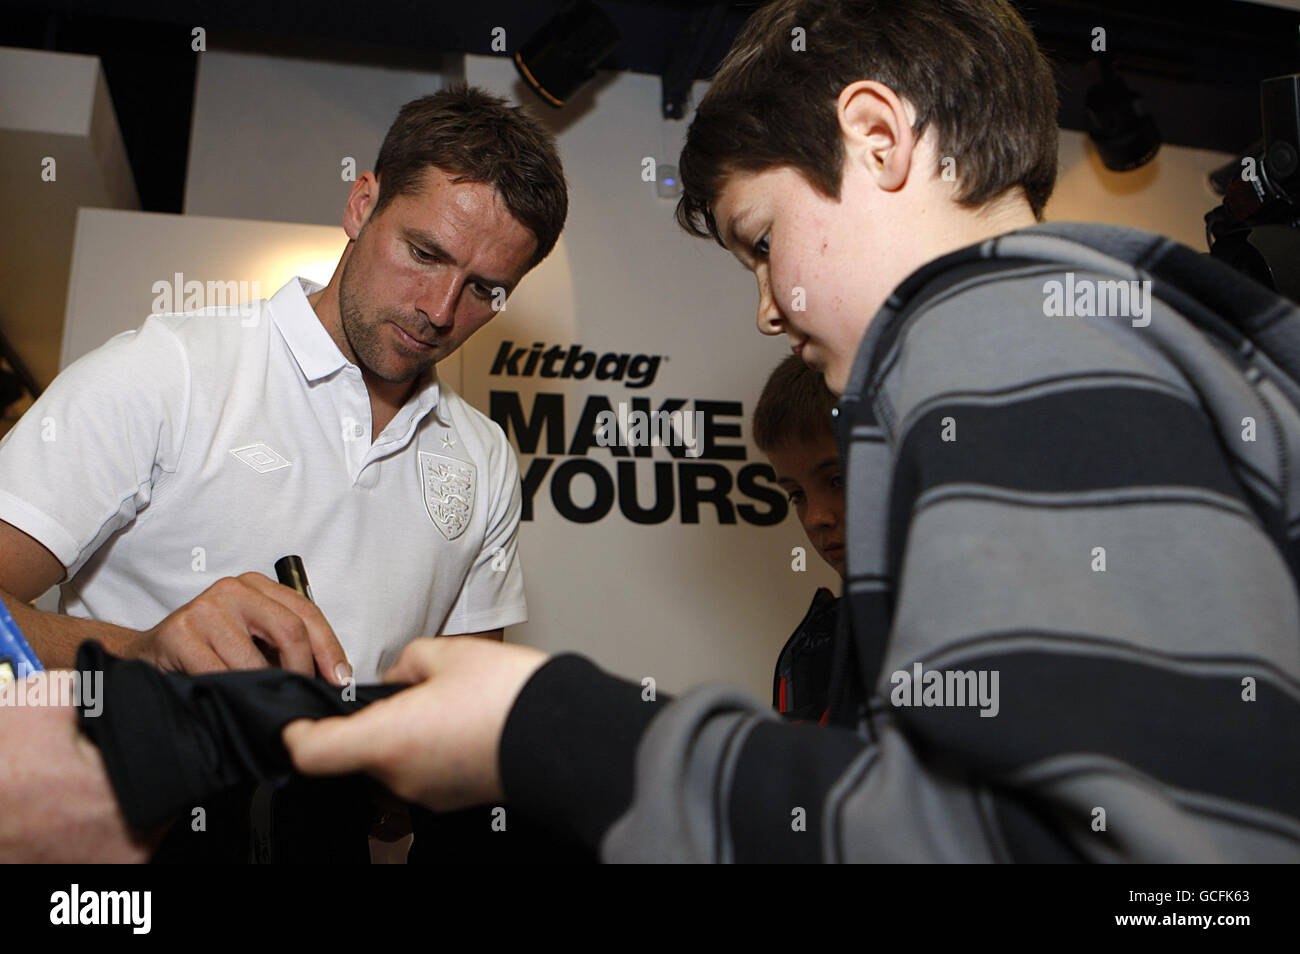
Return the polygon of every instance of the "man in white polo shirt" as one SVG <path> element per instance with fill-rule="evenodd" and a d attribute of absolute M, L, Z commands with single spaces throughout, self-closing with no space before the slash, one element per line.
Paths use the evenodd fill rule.
<path fill-rule="evenodd" d="M 342 222 L 350 240 L 327 286 L 292 280 L 267 302 L 235 310 L 152 317 L 66 368 L 0 445 L 0 594 L 46 666 L 69 666 L 82 639 L 97 638 L 114 654 L 144 658 L 167 670 L 197 672 L 279 665 L 336 682 L 376 680 L 409 640 L 425 634 L 473 634 L 501 638 L 503 627 L 524 621 L 527 613 L 516 545 L 521 496 L 516 461 L 502 430 L 438 379 L 435 366 L 492 317 L 521 278 L 553 249 L 567 213 L 566 185 L 552 138 L 534 120 L 494 98 L 462 85 L 405 105 L 384 141 L 374 172 L 362 175 L 351 189 Z M 316 605 L 266 576 L 285 554 L 302 555 Z M 58 582 L 65 615 L 40 613 L 25 603 Z"/>

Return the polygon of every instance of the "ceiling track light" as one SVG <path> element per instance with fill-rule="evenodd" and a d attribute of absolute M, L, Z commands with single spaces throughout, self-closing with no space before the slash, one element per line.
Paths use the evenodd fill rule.
<path fill-rule="evenodd" d="M 562 107 L 580 87 L 594 76 L 596 69 L 622 42 L 621 35 L 606 13 L 589 0 L 577 0 L 568 4 L 527 41 L 512 58 L 523 81 L 547 104 L 557 109 Z"/>
<path fill-rule="evenodd" d="M 1102 79 L 1087 91 L 1085 101 L 1088 134 L 1095 145 L 1106 168 L 1116 172 L 1131 171 L 1149 163 L 1158 152 L 1162 141 L 1158 129 L 1141 96 L 1130 88 L 1118 74 L 1110 57 L 1104 56 L 1098 60 Z"/>

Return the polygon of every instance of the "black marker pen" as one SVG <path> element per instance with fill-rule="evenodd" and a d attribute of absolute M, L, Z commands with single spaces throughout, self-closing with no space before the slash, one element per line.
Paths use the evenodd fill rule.
<path fill-rule="evenodd" d="M 274 566 L 278 582 L 300 593 L 310 601 L 314 602 L 301 556 L 296 555 L 287 555 L 277 560 Z"/>

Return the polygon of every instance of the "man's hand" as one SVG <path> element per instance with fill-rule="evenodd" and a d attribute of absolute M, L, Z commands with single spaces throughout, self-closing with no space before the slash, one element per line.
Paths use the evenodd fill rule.
<path fill-rule="evenodd" d="M 508 714 L 525 683 L 549 657 L 540 650 L 471 637 L 439 637 L 413 640 L 386 676 L 386 681 L 418 683 L 409 689 L 374 703 L 352 716 L 291 722 L 282 734 L 297 771 L 309 775 L 333 775 L 362 771 L 377 779 L 399 797 L 440 812 L 496 801 L 503 797 L 498 764 L 499 742 Z"/>
<path fill-rule="evenodd" d="M 317 606 L 300 594 L 254 571 L 220 580 L 125 647 L 127 655 L 146 660 L 162 670 L 194 674 L 235 669 L 257 669 L 269 666 L 266 655 L 259 649 L 254 637 L 278 654 L 280 667 L 311 677 L 317 670 L 335 685 L 345 685 L 353 673 L 337 637 Z"/>
<path fill-rule="evenodd" d="M 162 831 L 146 835 L 129 829 L 108 779 L 99 750 L 79 732 L 75 706 L 0 706 L 0 856 L 0 863 L 27 863 L 146 862 L 161 838 Z M 46 673 L 31 675 L 28 680 L 47 680 Z M 25 694 L 24 682 L 13 691 Z"/>

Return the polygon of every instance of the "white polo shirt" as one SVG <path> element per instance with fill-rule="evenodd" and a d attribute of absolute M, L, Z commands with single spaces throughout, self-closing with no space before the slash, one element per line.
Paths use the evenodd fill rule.
<path fill-rule="evenodd" d="M 489 631 L 527 619 L 517 541 L 521 496 L 516 458 L 501 428 L 430 373 L 373 444 L 369 398 L 360 370 L 343 356 L 305 297 L 321 287 L 296 278 L 252 309 L 211 309 L 193 314 L 153 316 L 67 367 L 0 443 L 0 517 L 43 543 L 68 569 L 59 606 L 69 614 L 147 630 L 222 577 L 256 569 L 274 580 L 274 562 L 288 553 L 302 556 L 315 600 L 339 637 L 360 682 L 374 681 L 415 636 Z"/>

